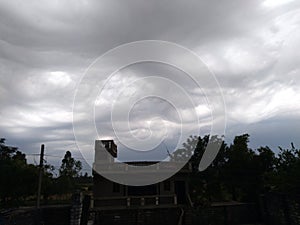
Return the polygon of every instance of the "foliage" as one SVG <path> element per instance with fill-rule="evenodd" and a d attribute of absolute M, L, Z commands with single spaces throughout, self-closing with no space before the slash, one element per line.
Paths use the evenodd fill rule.
<path fill-rule="evenodd" d="M 21 153 L 16 147 L 9 146 L 5 144 L 5 139 L 2 138 L 0 141 L 0 177 L 1 183 L 6 185 L 0 185 L 0 205 L 19 204 L 25 196 L 33 195 L 36 189 L 36 178 L 38 173 L 38 169 L 35 166 L 27 164 L 25 154 Z"/>
<path fill-rule="evenodd" d="M 279 147 L 280 151 L 277 157 L 272 150 L 267 146 L 252 150 L 248 145 L 250 136 L 247 133 L 234 137 L 233 143 L 228 146 L 224 141 L 217 156 L 209 167 L 205 171 L 199 172 L 198 169 L 199 163 L 205 151 L 210 138 L 207 134 L 203 138 L 195 136 L 190 136 L 184 144 L 182 148 L 173 153 L 173 158 L 185 157 L 190 157 L 190 152 L 193 152 L 189 162 L 192 166 L 192 173 L 190 177 L 190 192 L 193 199 L 196 204 L 205 205 L 213 201 L 225 201 L 229 200 L 242 201 L 258 201 L 260 194 L 270 191 L 299 194 L 300 186 L 300 151 L 292 145 L 291 149 L 283 149 Z"/>
<path fill-rule="evenodd" d="M 5 207 L 17 206 L 23 204 L 29 197 L 31 200 L 33 196 L 36 196 L 37 190 L 39 173 L 40 169 L 37 165 L 27 164 L 26 155 L 17 149 L 19 148 L 6 145 L 4 138 L 0 138 L 0 179 L 1 183 L 0 188 L 0 208 Z M 67 151 L 62 163 L 60 170 L 60 175 L 58 178 L 53 176 L 54 169 L 53 165 L 45 164 L 42 169 L 42 192 L 44 203 L 47 203 L 48 198 L 52 195 L 66 193 L 70 193 L 76 186 L 77 180 L 74 178 L 84 181 L 91 182 L 90 178 L 87 174 L 83 177 L 78 175 L 82 167 L 80 161 L 77 161 L 72 157 L 71 152 Z"/>
<path fill-rule="evenodd" d="M 188 160 L 193 154 L 198 142 L 198 137 L 196 136 L 189 136 L 185 144 L 184 142 L 182 148 L 178 149 L 170 155 L 171 159 L 171 161 L 183 162 Z"/>
<path fill-rule="evenodd" d="M 68 150 L 65 154 L 64 158 L 63 158 L 61 166 L 59 171 L 60 175 L 60 176 L 71 177 L 69 178 L 74 178 L 79 176 L 79 172 L 81 171 L 82 167 L 82 165 L 80 161 L 75 160 L 72 156 L 71 152 L 69 151 Z"/>
<path fill-rule="evenodd" d="M 76 188 L 75 179 L 79 177 L 80 176 L 80 172 L 82 168 L 82 165 L 80 161 L 74 159 L 70 151 L 67 151 L 62 161 L 61 168 L 60 166 L 59 173 L 60 175 L 57 180 L 57 184 L 61 193 L 67 193 L 75 189 Z"/>
<path fill-rule="evenodd" d="M 276 157 L 274 172 L 267 174 L 267 177 L 270 185 L 270 189 L 281 192 L 285 192 L 293 194 L 299 194 L 300 186 L 300 150 L 295 148 L 292 142 L 291 149 L 283 149 L 279 147 L 280 151 L 277 158 Z"/>
<path fill-rule="evenodd" d="M 248 145 L 250 136 L 247 133 L 234 137 L 233 143 L 227 145 L 223 140 L 218 154 L 212 163 L 205 171 L 199 172 L 198 167 L 209 143 L 219 142 L 221 138 L 214 136 L 190 136 L 181 148 L 170 154 L 171 161 L 187 161 L 191 164 L 192 172 L 189 177 L 191 197 L 196 204 L 203 206 L 215 201 L 228 201 L 232 200 L 241 201 L 257 201 L 260 195 L 269 191 L 284 193 L 299 194 L 300 186 L 300 150 L 296 148 L 292 142 L 290 149 L 284 149 L 280 147 L 277 155 L 267 146 L 252 150 Z M 36 195 L 39 167 L 31 164 L 27 163 L 25 154 L 20 151 L 15 147 L 6 145 L 4 138 L 0 138 L 0 207 L 6 207 L 20 205 L 29 198 Z M 45 202 L 51 195 L 64 194 L 68 194 L 84 184 L 85 187 L 91 185 L 92 179 L 86 173 L 83 177 L 80 173 L 82 166 L 81 162 L 73 158 L 71 152 L 67 151 L 63 157 L 58 178 L 53 175 L 54 167 L 48 164 L 43 166 L 42 193 Z"/>

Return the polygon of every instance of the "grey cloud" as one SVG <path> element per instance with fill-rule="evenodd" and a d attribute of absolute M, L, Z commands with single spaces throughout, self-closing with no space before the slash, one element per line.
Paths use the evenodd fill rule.
<path fill-rule="evenodd" d="M 143 1 L 131 0 L 120 2 L 108 1 L 61 1 L 56 3 L 49 1 L 33 1 L 29 2 L 9 1 L 0 1 L 0 128 L 2 136 L 29 152 L 33 148 L 38 148 L 40 142 L 48 141 L 52 151 L 59 152 L 66 143 L 74 144 L 71 118 L 73 98 L 79 83 L 87 67 L 99 56 L 110 49 L 124 43 L 146 39 L 158 39 L 175 42 L 195 51 L 215 74 L 222 88 L 227 109 L 228 123 L 226 132 L 231 136 L 243 132 L 251 132 L 255 144 L 259 145 L 267 140 L 273 145 L 283 133 L 282 140 L 297 138 L 297 133 L 292 131 L 297 129 L 295 121 L 299 120 L 298 106 L 299 94 L 299 52 L 294 50 L 299 48 L 299 3 L 295 1 L 275 7 L 268 7 L 261 1 L 244 1 L 240 0 L 228 1 Z M 205 94 L 215 100 L 216 91 L 203 83 L 200 90 L 183 72 L 169 66 L 152 63 L 144 63 L 139 65 L 133 65 L 118 72 L 104 93 L 105 98 L 96 107 L 96 118 L 97 128 L 108 136 L 113 137 L 110 121 L 109 101 L 116 97 L 121 88 L 138 78 L 151 75 L 159 75 L 171 79 L 188 92 L 198 105 L 206 105 Z M 168 120 L 172 129 L 165 143 L 172 149 L 179 123 L 176 112 L 167 104 L 162 104 L 158 101 L 137 105 L 130 118 L 133 127 L 137 129 L 142 125 L 144 120 L 158 115 Z M 188 112 L 194 110 L 186 102 L 185 96 L 174 93 L 174 89 L 166 89 L 160 82 L 134 87 L 123 95 L 120 110 L 115 118 L 122 126 L 122 110 L 126 105 L 126 98 L 147 88 L 151 88 L 163 96 L 170 96 L 177 94 L 177 101 L 182 102 L 180 110 Z M 87 125 L 86 115 L 76 118 L 83 137 L 87 138 L 95 133 Z M 94 77 L 87 81 L 86 97 L 92 92 L 96 93 L 103 82 L 102 78 Z M 210 115 L 204 113 L 202 120 L 204 132 L 208 131 Z M 96 100 L 83 97 L 78 109 L 82 109 Z M 198 127 L 187 121 L 183 126 L 186 131 L 195 131 Z M 106 74 L 107 68 L 101 68 L 94 74 Z M 156 123 L 152 130 L 159 132 L 159 127 Z M 290 115 L 286 112 L 292 112 L 293 118 L 289 120 Z M 121 130 L 121 134 L 126 137 L 125 130 Z M 181 60 L 185 60 L 180 56 L 173 56 Z M 159 151 L 165 151 L 162 146 Z"/>

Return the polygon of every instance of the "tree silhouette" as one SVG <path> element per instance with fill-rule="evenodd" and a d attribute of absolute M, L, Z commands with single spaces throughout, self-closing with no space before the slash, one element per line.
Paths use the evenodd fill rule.
<path fill-rule="evenodd" d="M 10 205 L 17 205 L 21 203 L 25 196 L 33 195 L 35 193 L 37 182 L 37 177 L 38 171 L 37 167 L 32 165 L 28 165 L 26 161 L 26 155 L 19 151 L 18 151 L 16 147 L 9 146 L 5 144 L 5 139 L 1 137 L 0 142 L 0 182 L 5 185 L 0 185 L 0 205 L 6 207 Z"/>
<path fill-rule="evenodd" d="M 80 161 L 75 160 L 72 156 L 71 152 L 69 151 L 68 150 L 65 154 L 64 158 L 63 158 L 61 166 L 59 170 L 60 176 L 64 176 L 72 178 L 78 177 L 80 175 L 79 172 L 81 171 L 82 167 L 82 165 Z"/>
<path fill-rule="evenodd" d="M 58 189 L 59 189 L 61 193 L 68 193 L 74 189 L 76 185 L 75 182 L 75 178 L 78 178 L 80 174 L 79 174 L 82 168 L 82 166 L 81 162 L 74 159 L 70 151 L 67 151 L 62 161 L 61 168 L 60 166 L 59 172 L 60 176 L 59 176 L 57 181 L 58 183 Z"/>

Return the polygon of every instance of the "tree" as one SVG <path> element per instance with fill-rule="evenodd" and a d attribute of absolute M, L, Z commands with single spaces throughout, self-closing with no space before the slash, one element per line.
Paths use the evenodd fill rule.
<path fill-rule="evenodd" d="M 226 185 L 232 196 L 232 200 L 248 200 L 252 198 L 250 197 L 254 191 L 257 184 L 257 176 L 256 166 L 253 159 L 255 158 L 255 153 L 252 149 L 248 148 L 249 134 L 244 134 L 235 137 L 233 143 L 229 148 L 227 152 L 226 158 L 227 162 L 224 168 L 224 181 Z"/>
<path fill-rule="evenodd" d="M 82 166 L 81 162 L 74 159 L 70 151 L 67 151 L 62 161 L 61 168 L 60 166 L 59 173 L 60 175 L 57 180 L 57 184 L 59 189 L 61 193 L 67 193 L 71 191 L 75 188 L 75 178 L 77 178 L 80 176 L 80 172 L 82 168 Z"/>
<path fill-rule="evenodd" d="M 226 199 L 227 194 L 221 182 L 221 174 L 222 168 L 225 163 L 225 155 L 227 147 L 223 140 L 219 137 L 215 135 L 210 137 L 208 134 L 203 137 L 199 136 L 190 136 L 187 140 L 183 145 L 183 148 L 176 150 L 173 154 L 171 159 L 180 161 L 181 159 L 186 160 L 188 156 L 190 158 L 189 162 L 192 168 L 192 172 L 189 177 L 189 181 L 191 190 L 191 196 L 195 205 L 205 205 L 212 201 L 217 200 L 221 200 Z M 199 164 L 207 147 L 208 143 L 215 144 L 216 142 L 216 146 L 220 147 L 219 152 L 214 160 L 210 166 L 205 170 L 199 173 Z"/>
<path fill-rule="evenodd" d="M 300 186 L 300 149 L 296 149 L 291 142 L 291 149 L 284 149 L 279 146 L 280 151 L 276 160 L 275 167 L 272 173 L 267 174 L 267 177 L 270 184 L 269 184 L 271 191 L 283 192 L 286 193 L 299 194 Z"/>
<path fill-rule="evenodd" d="M 72 156 L 71 152 L 69 151 L 68 150 L 65 154 L 64 158 L 63 158 L 61 166 L 59 170 L 60 176 L 64 176 L 72 178 L 79 177 L 80 174 L 78 173 L 81 171 L 82 167 L 82 165 L 80 161 L 75 160 Z"/>
<path fill-rule="evenodd" d="M 38 171 L 37 167 L 33 165 L 28 165 L 26 161 L 26 155 L 20 151 L 18 151 L 16 147 L 9 146 L 5 144 L 5 139 L 1 137 L 0 142 L 0 179 L 1 183 L 6 185 L 0 185 L 0 195 L 1 205 L 5 207 L 12 205 L 19 205 L 22 200 L 27 196 L 32 195 L 35 193 L 37 183 Z"/>
<path fill-rule="evenodd" d="M 6 160 L 11 159 L 14 154 L 17 150 L 17 148 L 16 147 L 8 146 L 5 144 L 6 139 L 4 138 L 0 138 L 0 160 Z"/>
<path fill-rule="evenodd" d="M 205 135 L 202 139 L 200 135 L 199 137 L 194 136 L 194 142 L 196 142 L 196 145 L 193 150 L 193 154 L 190 160 L 192 167 L 192 171 L 194 172 L 198 172 L 198 170 L 199 164 L 203 155 L 209 140 L 209 135 Z"/>
<path fill-rule="evenodd" d="M 196 136 L 192 136 L 192 135 L 188 137 L 185 143 L 182 144 L 182 148 L 180 148 L 176 150 L 170 155 L 171 159 L 171 161 L 183 162 L 188 160 L 193 154 L 196 148 L 198 141 L 198 137 Z"/>

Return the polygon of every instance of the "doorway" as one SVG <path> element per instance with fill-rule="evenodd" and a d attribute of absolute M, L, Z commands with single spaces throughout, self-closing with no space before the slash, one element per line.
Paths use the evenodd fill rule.
<path fill-rule="evenodd" d="M 186 191 L 185 182 L 183 181 L 175 181 L 175 193 L 177 197 L 177 202 L 178 204 L 182 204 L 186 203 Z"/>

